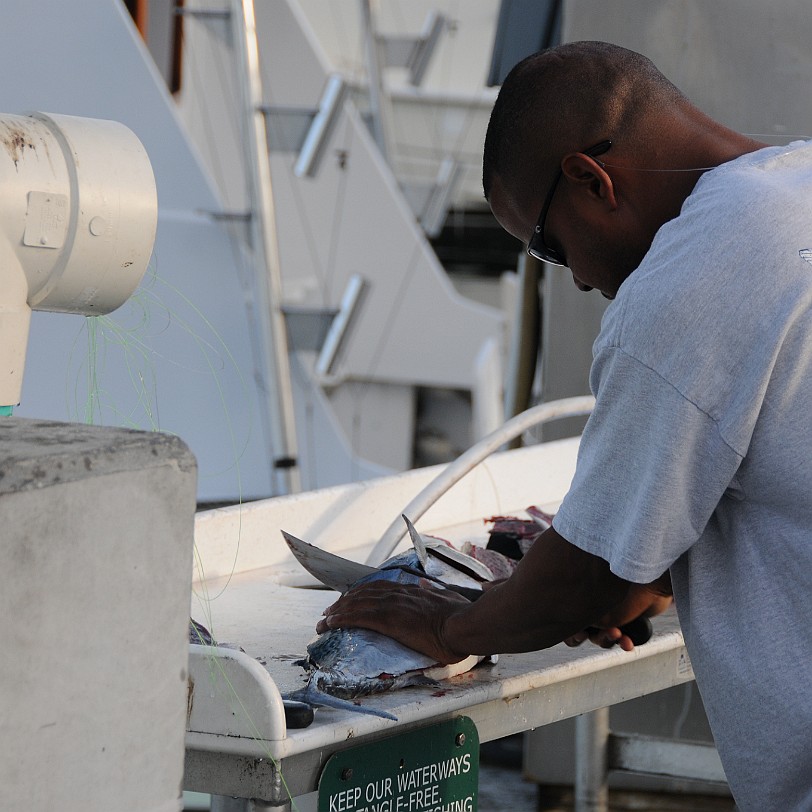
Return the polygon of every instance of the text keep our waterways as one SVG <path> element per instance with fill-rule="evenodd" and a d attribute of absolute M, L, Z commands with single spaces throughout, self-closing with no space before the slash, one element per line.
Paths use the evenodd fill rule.
<path fill-rule="evenodd" d="M 471 772 L 471 754 L 461 756 L 430 764 L 391 776 L 382 777 L 363 786 L 350 787 L 329 797 L 329 812 L 471 812 L 473 808 L 473 797 L 446 801 L 441 797 L 441 781 Z"/>

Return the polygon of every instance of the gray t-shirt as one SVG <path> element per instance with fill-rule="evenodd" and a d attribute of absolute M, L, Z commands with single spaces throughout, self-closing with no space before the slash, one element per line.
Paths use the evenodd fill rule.
<path fill-rule="evenodd" d="M 738 805 L 742 810 L 812 810 L 812 368 L 812 141 L 751 153 L 703 175 L 677 217 L 661 228 L 641 265 L 623 284 L 607 311 L 595 344 L 591 383 L 597 402 L 583 435 L 574 482 L 554 522 L 555 529 L 573 544 L 608 561 L 616 575 L 633 582 L 648 583 L 670 568 L 678 614 L 717 746 Z"/>

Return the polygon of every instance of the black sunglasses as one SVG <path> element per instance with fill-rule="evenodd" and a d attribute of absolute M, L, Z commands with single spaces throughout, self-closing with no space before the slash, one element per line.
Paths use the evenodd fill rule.
<path fill-rule="evenodd" d="M 546 197 L 535 227 L 527 246 L 527 253 L 537 259 L 554 265 L 567 266 L 566 258 L 559 252 L 546 244 L 544 238 L 544 227 L 549 207 L 558 184 L 564 171 L 560 167 Z M 612 140 L 605 140 L 586 150 L 581 154 L 594 158 L 607 152 L 612 146 Z M 603 165 L 599 160 L 598 162 L 602 167 Z"/>

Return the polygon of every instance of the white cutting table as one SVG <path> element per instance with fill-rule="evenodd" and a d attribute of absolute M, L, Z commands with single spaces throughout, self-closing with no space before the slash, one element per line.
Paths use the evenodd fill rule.
<path fill-rule="evenodd" d="M 287 729 L 280 694 L 302 686 L 304 673 L 294 662 L 304 654 L 322 610 L 335 599 L 336 593 L 314 588 L 315 583 L 290 556 L 279 532 L 281 528 L 341 555 L 361 561 L 391 520 L 440 469 L 423 469 L 392 477 L 199 514 L 196 527 L 197 565 L 191 616 L 211 628 L 217 639 L 242 648 L 190 646 L 190 681 L 185 788 L 244 799 L 260 799 L 242 804 L 243 809 L 287 808 L 313 810 L 321 769 L 334 752 L 462 715 L 472 718 L 483 743 L 689 681 L 693 675 L 674 612 L 654 619 L 655 637 L 631 653 L 585 646 L 574 650 L 562 645 L 541 652 L 501 656 L 496 664 L 483 665 L 443 683 L 442 691 L 429 687 L 411 688 L 364 698 L 361 703 L 396 714 L 398 722 L 346 711 L 318 709 L 314 723 L 305 729 Z M 497 514 L 519 515 L 530 503 L 549 508 L 559 502 L 573 474 L 577 440 L 568 440 L 494 455 L 447 493 L 417 524 L 419 530 L 455 540 L 486 541 L 488 529 L 481 519 Z"/>

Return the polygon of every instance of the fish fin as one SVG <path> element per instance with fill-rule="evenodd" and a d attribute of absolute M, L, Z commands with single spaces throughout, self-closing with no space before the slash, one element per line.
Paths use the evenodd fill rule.
<path fill-rule="evenodd" d="M 405 522 L 416 553 L 423 569 L 426 570 L 428 559 L 428 554 L 425 542 L 407 516 L 403 513 L 402 516 Z"/>
<path fill-rule="evenodd" d="M 306 703 L 314 707 L 325 707 L 376 716 L 394 721 L 398 721 L 397 717 L 387 712 L 356 704 L 352 701 L 339 698 L 321 691 L 311 684 L 309 684 L 304 688 L 284 694 L 283 698 Z"/>

